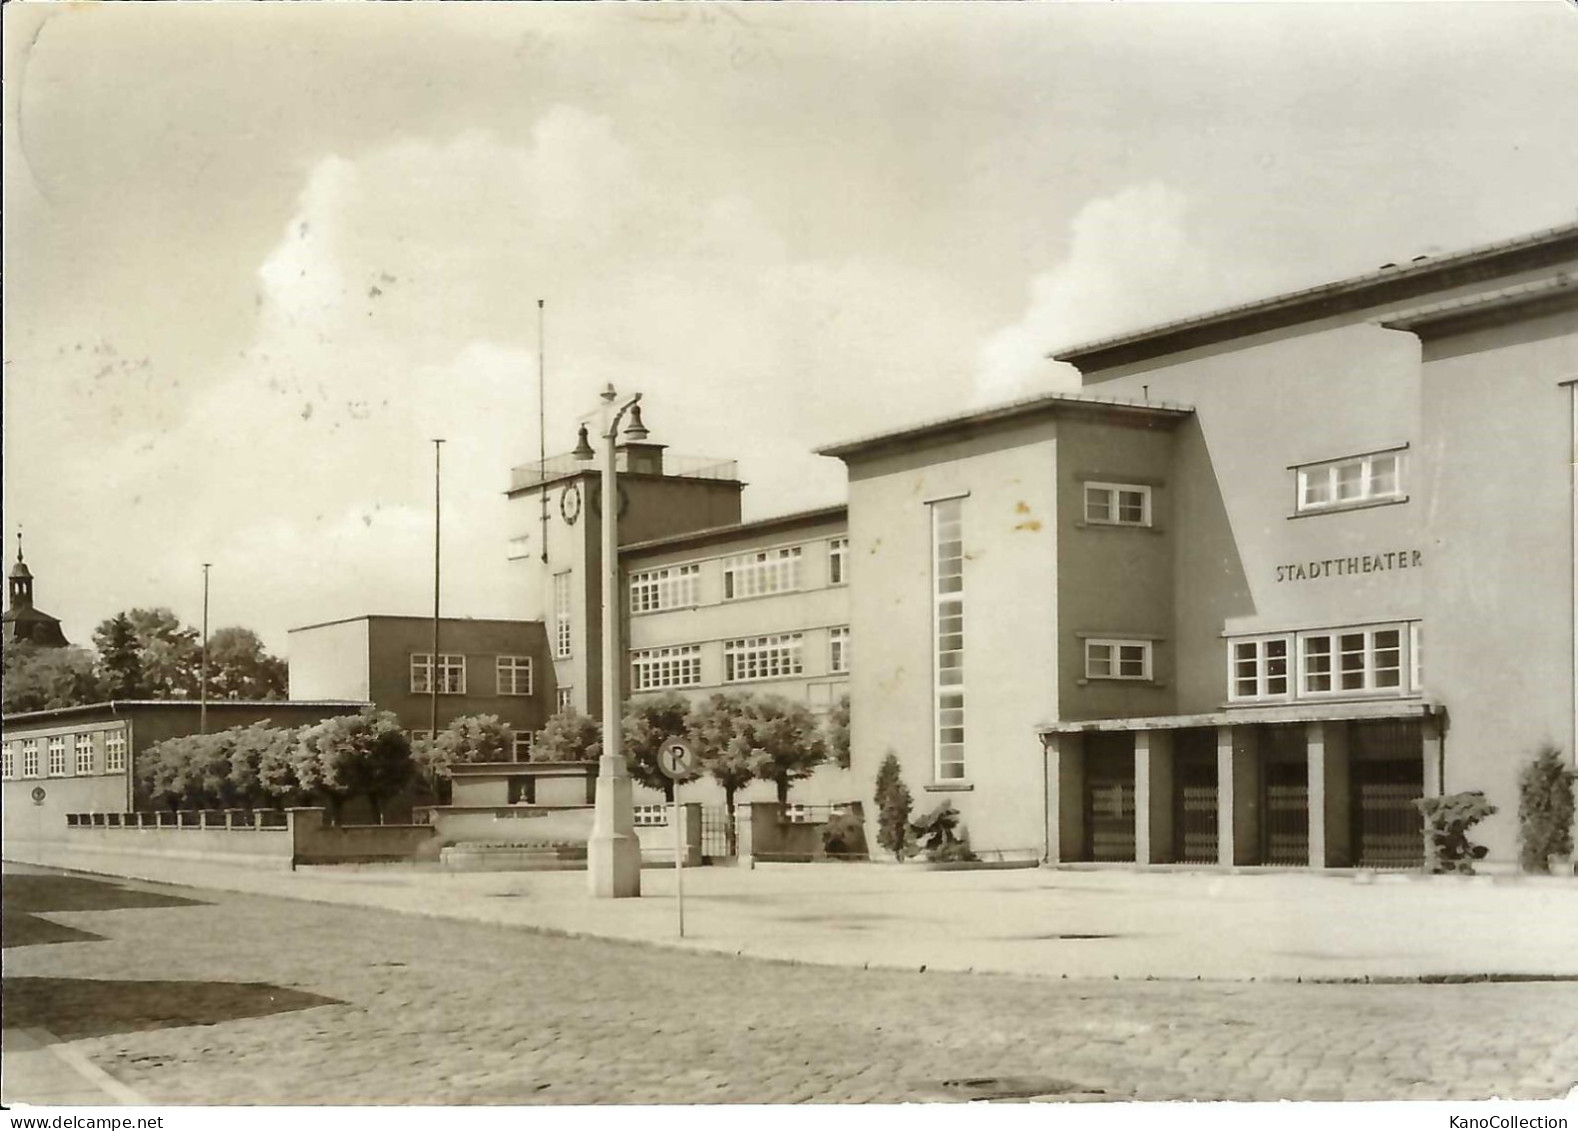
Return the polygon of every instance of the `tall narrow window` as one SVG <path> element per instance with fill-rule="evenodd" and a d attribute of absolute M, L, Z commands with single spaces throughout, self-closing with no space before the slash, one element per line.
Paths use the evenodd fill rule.
<path fill-rule="evenodd" d="M 93 774 L 93 739 L 91 734 L 84 733 L 76 735 L 74 744 L 75 762 L 75 774 L 79 776 L 85 776 Z"/>
<path fill-rule="evenodd" d="M 553 586 L 555 629 L 555 657 L 566 658 L 572 654 L 571 615 L 571 573 L 567 571 L 554 575 Z"/>
<path fill-rule="evenodd" d="M 963 780 L 965 776 L 964 590 L 962 534 L 962 499 L 954 498 L 932 504 L 934 635 L 934 688 L 935 734 L 934 770 L 937 781 Z"/>
<path fill-rule="evenodd" d="M 64 736 L 53 736 L 47 739 L 48 762 L 47 767 L 48 776 L 53 777 L 65 776 L 67 771 L 66 763 L 65 742 Z"/>
<path fill-rule="evenodd" d="M 556 710 L 562 712 L 574 709 L 573 687 L 559 687 L 556 692 Z"/>
<path fill-rule="evenodd" d="M 40 776 L 40 769 L 38 745 L 38 740 L 30 738 L 22 740 L 22 777 L 27 778 L 36 778 Z"/>
<path fill-rule="evenodd" d="M 530 762 L 531 754 L 533 743 L 533 733 L 529 729 L 519 731 L 512 731 L 512 752 L 513 760 L 517 762 Z"/>
<path fill-rule="evenodd" d="M 842 626 L 829 629 L 829 671 L 833 673 L 847 673 L 849 669 L 849 626 Z"/>
<path fill-rule="evenodd" d="M 15 777 L 16 768 L 15 759 L 16 743 L 6 742 L 3 747 L 3 769 L 0 769 L 0 776 L 8 780 Z"/>
<path fill-rule="evenodd" d="M 829 557 L 828 561 L 829 585 L 838 585 L 848 583 L 848 538 L 835 538 L 829 542 Z"/>

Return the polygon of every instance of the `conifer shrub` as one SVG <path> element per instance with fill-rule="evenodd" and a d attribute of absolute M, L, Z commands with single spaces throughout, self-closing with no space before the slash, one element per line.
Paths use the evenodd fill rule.
<path fill-rule="evenodd" d="M 1548 745 L 1520 773 L 1519 829 L 1520 865 L 1525 872 L 1549 873 L 1551 857 L 1569 857 L 1574 851 L 1573 836 L 1575 771 L 1567 766 L 1559 750 Z"/>
<path fill-rule="evenodd" d="M 874 799 L 877 809 L 877 837 L 879 845 L 891 852 L 901 861 L 913 850 L 909 819 L 912 806 L 912 796 L 902 780 L 898 757 L 890 750 L 880 766 L 876 779 Z"/>

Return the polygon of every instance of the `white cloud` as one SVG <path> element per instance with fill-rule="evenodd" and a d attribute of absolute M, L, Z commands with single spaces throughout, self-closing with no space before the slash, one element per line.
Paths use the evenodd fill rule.
<path fill-rule="evenodd" d="M 1189 199 L 1166 184 L 1152 183 L 1132 186 L 1086 203 L 1070 222 L 1069 250 L 1064 260 L 1030 280 L 1026 310 L 1019 321 L 995 333 L 980 349 L 974 390 L 976 403 L 989 403 L 1044 390 L 1078 388 L 1078 373 L 1047 358 L 1054 351 L 1229 305 L 1258 292 L 1263 274 L 1222 260 L 1190 227 Z"/>

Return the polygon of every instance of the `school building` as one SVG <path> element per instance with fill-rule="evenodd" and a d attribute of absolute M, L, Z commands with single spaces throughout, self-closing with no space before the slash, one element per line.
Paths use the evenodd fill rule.
<path fill-rule="evenodd" d="M 864 793 L 890 750 L 917 798 L 948 797 L 960 808 L 977 851 L 1052 861 L 1403 867 L 1421 862 L 1420 820 L 1411 801 L 1443 792 L 1482 789 L 1501 810 L 1478 830 L 1495 863 L 1516 858 L 1517 774 L 1546 744 L 1574 755 L 1575 442 L 1578 438 L 1578 225 L 1454 255 L 1429 259 L 1056 353 L 1084 375 L 1080 392 L 1046 395 L 820 449 L 848 467 L 848 624 L 861 649 L 851 669 L 853 777 Z"/>

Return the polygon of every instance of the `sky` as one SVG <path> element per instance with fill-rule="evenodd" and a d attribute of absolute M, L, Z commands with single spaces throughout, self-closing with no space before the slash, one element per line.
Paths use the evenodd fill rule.
<path fill-rule="evenodd" d="M 118 609 L 161 604 L 198 623 L 204 562 L 211 563 L 211 625 L 246 624 L 283 654 L 289 627 L 362 614 L 431 611 L 434 438 L 443 438 L 444 612 L 481 617 L 524 613 L 503 494 L 511 466 L 535 461 L 541 404 L 551 453 L 568 451 L 605 382 L 642 395 L 646 425 L 674 453 L 739 459 L 747 519 L 843 500 L 843 464 L 811 453 L 816 446 L 1037 392 L 1078 387 L 1048 352 L 1127 330 L 1578 220 L 1578 5 L 1555 1 L 1490 3 L 457 5 L 7 4 L 4 10 L 4 528 L 10 555 L 20 529 L 42 607 L 79 643 Z"/>

